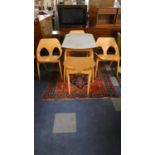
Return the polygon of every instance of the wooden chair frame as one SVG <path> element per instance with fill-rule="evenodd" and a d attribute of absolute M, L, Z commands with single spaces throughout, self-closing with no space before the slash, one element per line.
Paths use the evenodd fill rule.
<path fill-rule="evenodd" d="M 58 63 L 59 66 L 60 76 L 62 80 L 62 68 L 60 58 L 62 54 L 62 51 L 60 43 L 58 39 L 54 38 L 49 38 L 47 39 L 41 39 L 38 45 L 36 52 L 37 61 L 37 65 L 38 77 L 40 81 L 40 67 L 39 69 L 40 64 L 53 63 Z M 43 48 L 46 48 L 49 53 L 49 55 L 47 56 L 41 56 L 40 53 Z M 58 54 L 60 55 L 54 56 L 53 53 L 54 48 L 58 48 L 60 53 Z"/>
<path fill-rule="evenodd" d="M 95 77 L 97 76 L 98 66 L 100 61 L 104 61 L 117 62 L 117 67 L 116 76 L 118 76 L 118 73 L 120 61 L 120 56 L 118 46 L 115 40 L 115 38 L 111 37 L 99 37 L 96 42 L 97 47 L 101 47 L 104 53 L 102 54 L 97 54 L 96 52 L 96 64 Z M 113 47 L 115 50 L 115 54 L 107 54 L 107 52 L 110 47 Z"/>
<path fill-rule="evenodd" d="M 88 76 L 88 84 L 87 91 L 87 95 L 89 95 L 90 90 L 91 78 L 92 74 L 92 70 L 90 69 L 88 70 L 87 70 L 80 72 L 82 74 L 87 74 Z M 80 73 L 78 72 L 74 70 L 67 69 L 66 74 L 67 72 L 68 89 L 69 96 L 71 94 L 71 90 L 70 81 L 70 74 L 74 74 Z"/>

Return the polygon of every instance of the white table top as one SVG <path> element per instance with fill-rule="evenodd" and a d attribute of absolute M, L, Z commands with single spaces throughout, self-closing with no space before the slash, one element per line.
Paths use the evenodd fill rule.
<path fill-rule="evenodd" d="M 66 35 L 62 44 L 63 49 L 64 48 L 79 49 L 95 48 L 96 46 L 95 40 L 92 34 L 86 33 L 81 33 L 77 34 L 68 34 Z"/>

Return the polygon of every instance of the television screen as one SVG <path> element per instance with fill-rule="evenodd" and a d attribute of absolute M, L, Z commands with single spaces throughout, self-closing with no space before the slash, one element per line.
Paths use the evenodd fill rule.
<path fill-rule="evenodd" d="M 59 23 L 60 27 L 66 27 L 75 26 L 86 25 L 87 8 L 87 6 L 85 5 L 59 5 L 58 8 L 58 13 Z"/>

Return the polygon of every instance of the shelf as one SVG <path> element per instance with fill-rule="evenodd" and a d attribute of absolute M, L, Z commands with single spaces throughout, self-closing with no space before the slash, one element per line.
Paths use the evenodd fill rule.
<path fill-rule="evenodd" d="M 97 18 L 96 27 L 102 27 L 102 24 L 104 28 L 104 25 L 113 24 L 120 24 L 121 22 L 121 9 L 119 8 L 99 8 L 97 12 Z"/>

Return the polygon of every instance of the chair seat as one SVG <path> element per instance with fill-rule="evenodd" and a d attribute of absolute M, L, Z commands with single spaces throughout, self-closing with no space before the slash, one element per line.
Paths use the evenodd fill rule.
<path fill-rule="evenodd" d="M 102 60 L 111 61 L 119 61 L 120 59 L 120 57 L 115 55 L 97 55 L 98 58 Z"/>
<path fill-rule="evenodd" d="M 41 56 L 43 57 L 38 57 L 37 59 L 39 63 L 52 63 L 50 62 L 55 63 L 59 62 L 59 60 L 60 56 Z"/>
<path fill-rule="evenodd" d="M 95 65 L 95 64 L 94 60 L 88 57 L 72 57 L 68 58 L 64 63 L 64 67 L 65 65 L 66 69 L 73 70 L 78 73 L 78 72 L 80 73 L 86 70 L 88 70 L 92 69 Z"/>

